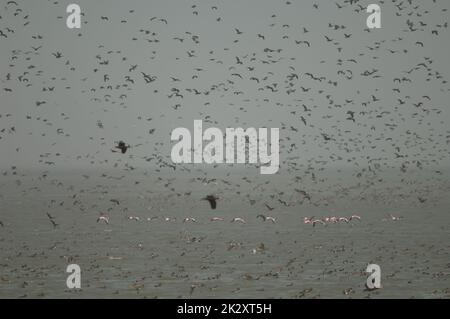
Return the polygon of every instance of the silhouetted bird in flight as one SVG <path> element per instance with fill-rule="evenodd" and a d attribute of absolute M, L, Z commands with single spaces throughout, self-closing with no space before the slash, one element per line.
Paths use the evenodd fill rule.
<path fill-rule="evenodd" d="M 59 225 L 54 221 L 54 217 L 52 216 L 51 216 L 48 212 L 46 213 L 48 217 L 54 228 L 55 228 Z"/>
<path fill-rule="evenodd" d="M 264 222 L 265 221 L 271 221 L 272 223 L 276 223 L 276 219 L 274 217 L 270 216 L 266 216 L 262 214 L 257 215 L 257 218 L 262 218 Z"/>
<path fill-rule="evenodd" d="M 216 209 L 217 204 L 216 200 L 218 200 L 218 198 L 213 195 L 209 195 L 202 199 L 203 200 L 207 200 L 210 204 L 212 209 Z"/>
<path fill-rule="evenodd" d="M 126 142 L 120 141 L 119 140 L 118 145 L 115 146 L 115 148 L 120 149 L 122 154 L 125 154 L 127 150 L 130 146 L 125 143 Z"/>

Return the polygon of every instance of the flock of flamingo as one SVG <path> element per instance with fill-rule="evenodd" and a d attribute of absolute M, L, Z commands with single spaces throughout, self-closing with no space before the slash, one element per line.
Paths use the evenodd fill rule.
<path fill-rule="evenodd" d="M 339 216 L 328 216 L 319 218 L 311 217 L 304 217 L 304 224 L 312 225 L 314 228 L 316 224 L 328 225 L 326 224 L 333 224 L 343 222 L 348 223 L 354 220 L 362 221 L 359 215 L 354 214 L 349 217 Z M 102 222 L 109 225 L 110 220 L 109 216 L 101 212 L 97 219 L 97 223 Z M 269 221 L 273 223 L 277 221 L 275 217 L 260 214 L 256 216 L 266 222 Z M 245 219 L 240 217 L 233 217 L 230 222 L 233 223 L 240 223 L 245 224 L 247 223 Z M 398 221 L 402 219 L 402 217 L 396 217 L 389 213 L 389 217 L 381 219 L 384 221 Z M 191 222 L 193 223 L 197 223 L 197 219 L 193 217 L 186 217 L 183 219 L 183 223 Z M 212 222 L 225 221 L 225 218 L 221 217 L 211 217 L 210 220 Z M 129 220 L 139 221 L 142 219 L 138 216 L 129 215 L 127 218 Z M 173 217 L 163 217 L 165 222 L 173 222 L 177 219 Z M 146 219 L 149 222 L 160 218 L 156 216 L 153 216 Z"/>
<path fill-rule="evenodd" d="M 352 215 L 349 217 L 344 217 L 334 216 L 318 218 L 314 219 L 314 217 L 304 217 L 304 224 L 309 224 L 313 226 L 313 227 L 317 224 L 319 223 L 325 225 L 328 223 L 334 223 L 343 222 L 348 223 L 354 219 L 358 220 L 359 222 L 361 219 L 361 217 L 357 215 Z"/>
<path fill-rule="evenodd" d="M 304 224 L 309 224 L 313 226 L 313 227 L 317 224 L 322 224 L 343 222 L 348 223 L 353 220 L 361 221 L 361 217 L 357 215 L 352 215 L 349 217 L 344 217 L 334 216 L 318 218 L 310 217 L 304 217 Z M 97 222 L 102 222 L 109 225 L 110 220 L 109 216 L 101 212 L 100 215 L 97 219 Z M 276 218 L 271 216 L 267 216 L 260 214 L 256 218 L 261 218 L 264 222 L 269 221 L 276 224 Z M 233 217 L 230 222 L 235 223 L 247 223 L 245 219 L 240 217 Z M 193 217 L 187 217 L 183 219 L 183 223 L 191 222 L 195 223 L 198 221 Z M 211 217 L 210 221 L 214 222 L 221 221 L 225 221 L 224 217 Z M 131 216 L 127 216 L 128 220 L 140 221 L 142 219 L 138 216 Z M 176 218 L 170 217 L 163 217 L 164 221 L 169 222 L 176 221 Z M 154 216 L 152 217 L 148 217 L 146 221 L 151 221 L 159 218 Z"/>

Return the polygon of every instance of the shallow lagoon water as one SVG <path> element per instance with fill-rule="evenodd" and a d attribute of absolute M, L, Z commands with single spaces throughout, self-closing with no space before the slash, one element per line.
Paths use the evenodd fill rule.
<path fill-rule="evenodd" d="M 260 192 L 253 192 L 253 206 L 245 195 L 257 185 L 257 179 L 239 188 L 241 195 L 225 190 L 230 185 L 223 185 L 220 180 L 210 184 L 196 183 L 188 178 L 179 177 L 171 183 L 175 191 L 169 191 L 160 185 L 157 178 L 138 174 L 127 174 L 119 182 L 111 176 L 123 176 L 112 171 L 102 177 L 101 172 L 91 172 L 88 179 L 81 173 L 66 174 L 51 173 L 44 179 L 39 179 L 39 175 L 11 176 L 2 180 L 1 219 L 5 227 L 0 227 L 0 297 L 7 298 L 326 298 L 450 298 L 450 225 L 448 183 L 435 184 L 435 190 L 418 176 L 414 187 L 391 181 L 381 182 L 365 188 L 340 174 L 330 175 L 326 188 L 322 183 L 300 185 L 309 191 L 312 200 L 294 201 L 297 196 L 285 188 L 283 194 L 287 207 L 269 196 L 274 192 L 267 183 Z M 349 216 L 356 213 L 361 216 L 361 221 L 313 226 L 303 224 L 303 218 L 310 216 L 321 217 L 335 215 Z M 380 265 L 382 289 L 368 291 L 365 287 L 367 275 L 364 270 L 370 262 Z M 81 267 L 82 286 L 79 291 L 66 288 L 66 266 L 73 263 Z M 207 202 L 199 200 L 209 191 L 221 194 L 217 210 L 211 210 Z M 96 222 L 99 212 L 106 212 L 110 218 L 110 225 Z M 429 190 L 428 199 L 423 203 L 414 198 L 415 191 L 423 193 L 425 189 Z M 261 213 L 276 217 L 277 223 L 265 222 L 255 216 Z M 279 195 L 283 183 L 283 176 L 272 178 Z M 248 221 L 244 224 L 229 222 L 236 215 Z M 197 223 L 183 222 L 184 217 L 194 217 Z M 221 216 L 225 221 L 211 222 L 210 217 Z M 53 227 L 47 215 L 47 211 L 59 226 Z M 388 214 L 402 218 L 397 221 L 389 220 Z M 140 220 L 129 220 L 127 216 L 138 216 Z M 275 209 L 269 213 L 264 202 Z M 333 191 L 334 180 L 340 189 Z M 110 199 L 118 199 L 120 204 L 112 203 Z M 166 222 L 164 217 L 171 217 L 174 221 Z"/>

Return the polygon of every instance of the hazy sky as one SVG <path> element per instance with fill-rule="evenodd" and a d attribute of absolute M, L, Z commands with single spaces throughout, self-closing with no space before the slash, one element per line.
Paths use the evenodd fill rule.
<path fill-rule="evenodd" d="M 275 1 L 271 0 L 185 1 L 120 1 L 116 0 L 76 1 L 17 0 L 18 5 L 2 0 L 0 4 L 0 29 L 5 36 L 0 36 L 0 167 L 12 166 L 48 168 L 51 161 L 57 167 L 112 167 L 116 162 L 121 168 L 125 163 L 139 167 L 151 167 L 156 160 L 145 161 L 152 156 L 170 161 L 170 132 L 177 127 L 192 128 L 194 119 L 203 119 L 205 127 L 280 127 L 280 160 L 298 165 L 337 166 L 367 165 L 372 160 L 395 168 L 406 161 L 428 165 L 449 165 L 449 74 L 450 39 L 447 27 L 450 3 L 445 0 L 427 1 L 380 2 L 382 29 L 367 31 L 365 6 L 376 1 L 360 1 L 351 5 L 344 1 Z M 83 13 L 81 29 L 68 29 L 66 8 L 69 3 L 79 3 Z M 133 146 L 125 155 L 110 152 L 119 139 Z M 142 72 L 155 78 L 150 84 L 145 81 Z M 322 80 L 314 80 L 306 73 L 310 73 Z"/>

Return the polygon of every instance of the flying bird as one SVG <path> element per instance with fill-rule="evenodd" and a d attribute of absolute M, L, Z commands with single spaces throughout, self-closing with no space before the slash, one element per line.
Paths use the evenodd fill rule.
<path fill-rule="evenodd" d="M 202 198 L 202 200 L 206 200 L 210 203 L 211 209 L 216 209 L 217 205 L 217 201 L 219 198 L 213 195 L 209 195 L 204 198 Z"/>
<path fill-rule="evenodd" d="M 97 223 L 102 221 L 103 222 L 107 224 L 109 224 L 109 220 L 108 216 L 107 216 L 102 213 L 97 219 Z"/>
<path fill-rule="evenodd" d="M 130 149 L 130 145 L 127 144 L 123 141 L 119 141 L 115 147 L 115 148 L 120 150 L 122 154 L 125 154 L 128 149 L 129 147 Z M 113 152 L 116 152 L 114 149 Z"/>
<path fill-rule="evenodd" d="M 48 212 L 46 213 L 48 217 L 54 228 L 55 228 L 59 225 L 54 221 L 54 217 L 52 216 L 51 216 Z"/>
<path fill-rule="evenodd" d="M 265 221 L 271 221 L 272 223 L 276 223 L 276 219 L 274 217 L 270 216 L 266 216 L 262 214 L 257 215 L 257 218 L 262 218 L 264 222 Z"/>

